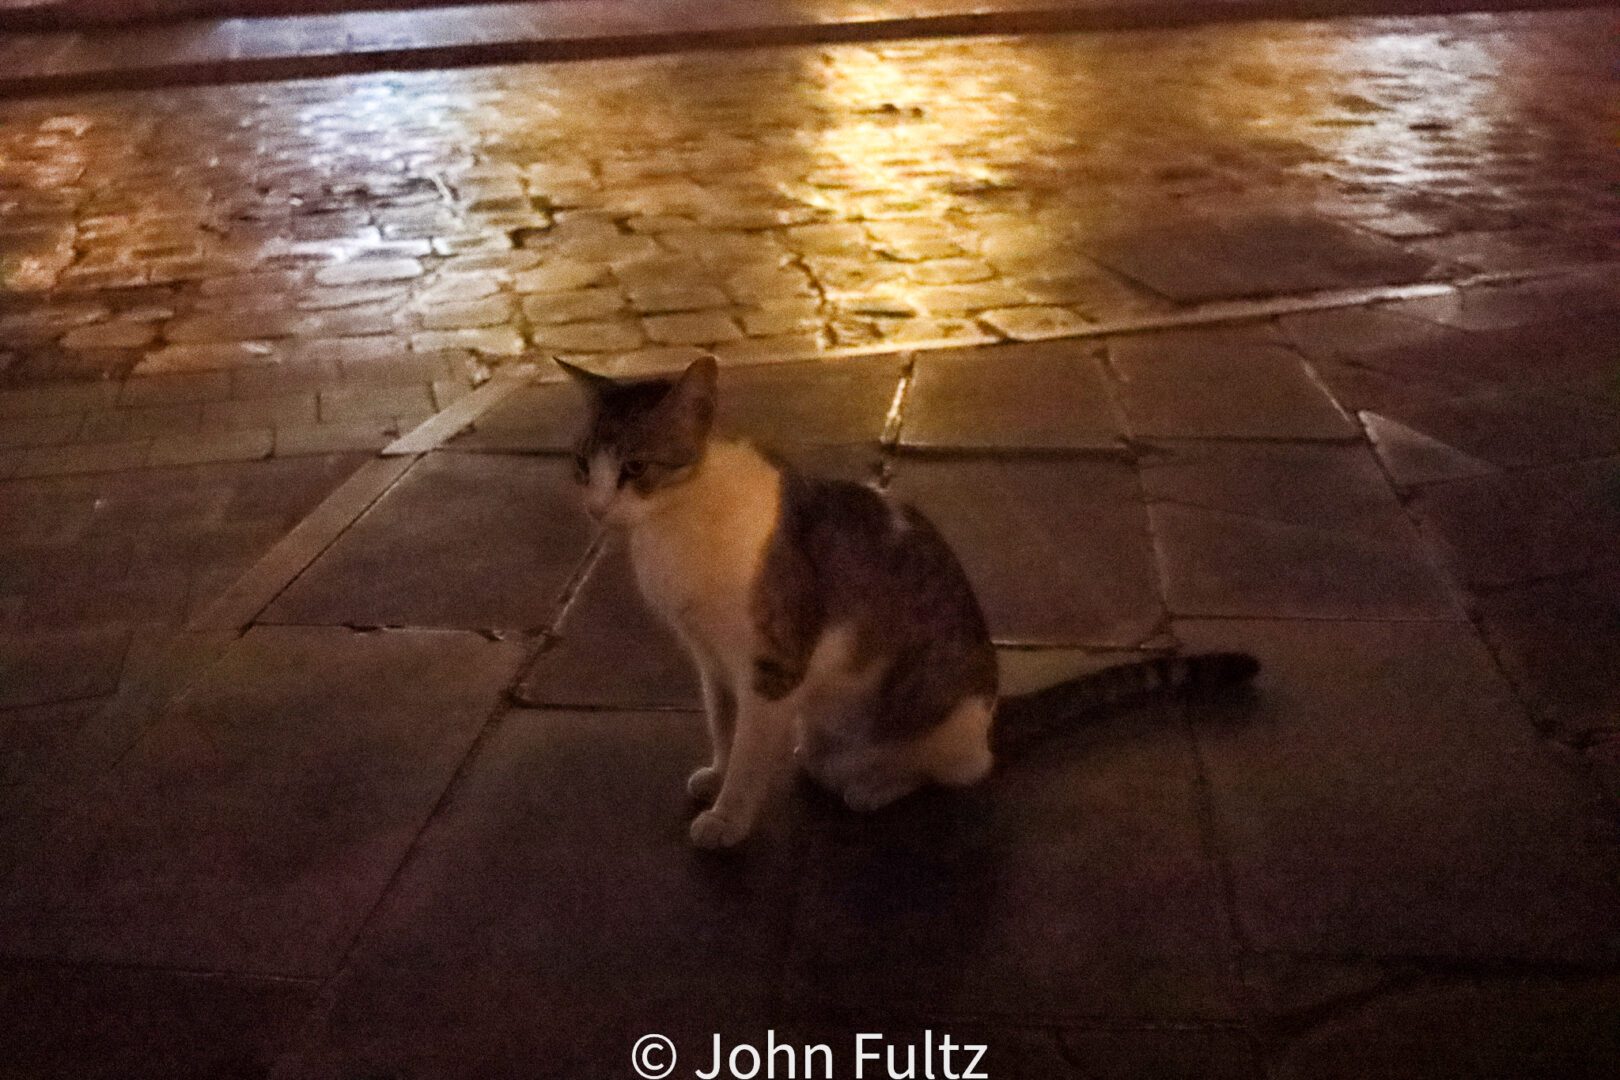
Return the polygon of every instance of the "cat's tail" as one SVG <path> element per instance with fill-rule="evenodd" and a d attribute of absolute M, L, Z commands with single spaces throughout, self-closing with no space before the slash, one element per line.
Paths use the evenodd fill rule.
<path fill-rule="evenodd" d="M 992 748 L 997 759 L 1014 756 L 1036 742 L 1075 723 L 1161 697 L 1187 699 L 1207 696 L 1247 684 L 1260 670 L 1259 661 L 1250 654 L 1238 652 L 1211 652 L 1163 656 L 1115 665 L 1032 692 L 1004 697 L 998 702 L 992 734 Z"/>

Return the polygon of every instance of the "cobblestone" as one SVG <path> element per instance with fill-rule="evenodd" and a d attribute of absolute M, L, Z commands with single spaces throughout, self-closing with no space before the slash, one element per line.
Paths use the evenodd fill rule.
<path fill-rule="evenodd" d="M 421 325 L 428 330 L 448 330 L 482 328 L 502 325 L 511 319 L 513 306 L 510 299 L 505 296 L 470 301 L 424 305 L 420 310 Z"/>
<path fill-rule="evenodd" d="M 248 461 L 269 457 L 273 444 L 273 431 L 268 428 L 229 428 L 224 430 L 203 433 L 193 436 L 169 435 L 155 439 L 151 448 L 149 463 L 155 466 L 179 465 L 236 461 Z"/>
<path fill-rule="evenodd" d="M 643 343 L 644 335 L 637 323 L 626 320 L 575 322 L 553 325 L 536 326 L 531 332 L 531 341 L 538 348 L 574 352 L 622 352 L 635 349 Z"/>
<path fill-rule="evenodd" d="M 506 326 L 487 326 L 480 328 L 453 330 L 424 331 L 411 335 L 411 349 L 416 352 L 434 352 L 448 350 L 465 350 L 493 356 L 518 356 L 524 351 L 523 337 L 517 330 Z"/>
<path fill-rule="evenodd" d="M 157 328 L 148 322 L 120 321 L 83 326 L 70 331 L 62 338 L 62 347 L 72 349 L 141 348 L 151 343 L 157 335 Z"/>
<path fill-rule="evenodd" d="M 0 105 L 8 200 L 0 214 L 11 255 L 3 279 L 25 309 L 0 321 L 0 344 L 59 341 L 4 370 L 13 385 L 69 372 L 124 371 L 155 330 L 166 344 L 140 359 L 139 372 L 235 367 L 265 356 L 254 347 L 200 352 L 184 345 L 387 333 L 413 307 L 425 332 L 603 321 L 614 285 L 646 316 L 714 311 L 701 333 L 688 320 L 648 326 L 654 341 L 699 342 L 814 334 L 824 348 L 972 335 L 1032 339 L 1197 300 L 1612 258 L 1620 199 L 1604 185 L 1609 151 L 1599 16 L 1575 14 L 1247 25 L 1183 31 L 807 47 L 729 54 L 724 81 L 701 56 L 351 78 L 253 88 L 193 89 Z M 642 346 L 614 322 L 597 342 L 580 342 L 581 330 L 541 333 L 540 347 L 624 354 Z M 506 292 L 576 298 L 510 308 Z M 510 335 L 479 350 L 496 358 L 518 352 Z M 405 98 L 425 103 L 402 122 L 389 111 Z M 135 319 L 123 295 L 155 289 Z M 296 311 L 352 311 L 329 321 L 301 321 Z M 817 302 L 790 317 L 765 314 L 798 300 Z M 1520 53 L 1539 57 L 1534 79 L 1513 63 Z M 1441 118 L 1461 102 L 1474 109 L 1466 123 Z M 631 116 L 613 104 L 630 93 L 642 104 Z"/>
<path fill-rule="evenodd" d="M 268 342 L 240 340 L 221 344 L 175 344 L 149 352 L 136 368 L 136 373 L 142 375 L 210 371 L 228 371 L 233 368 L 263 364 L 276 363 L 276 349 Z"/>
<path fill-rule="evenodd" d="M 642 326 L 647 338 L 657 344 L 674 345 L 711 345 L 734 340 L 742 336 L 742 332 L 734 321 L 722 313 L 702 311 L 687 313 L 651 316 L 642 320 Z"/>

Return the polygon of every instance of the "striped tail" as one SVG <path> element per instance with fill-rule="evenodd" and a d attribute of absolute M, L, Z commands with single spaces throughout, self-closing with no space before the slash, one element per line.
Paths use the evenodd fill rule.
<path fill-rule="evenodd" d="M 991 744 L 997 758 L 1020 752 L 1041 739 L 1086 718 L 1102 715 L 1159 697 L 1195 698 L 1247 684 L 1260 670 L 1259 660 L 1245 652 L 1213 652 L 1165 656 L 1116 665 L 1032 692 L 1002 698 L 997 706 Z"/>

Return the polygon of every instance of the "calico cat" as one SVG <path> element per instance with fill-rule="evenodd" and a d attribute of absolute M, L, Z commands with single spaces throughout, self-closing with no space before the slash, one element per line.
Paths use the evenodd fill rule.
<path fill-rule="evenodd" d="M 691 823 L 690 838 L 700 848 L 730 847 L 748 836 L 777 781 L 795 757 L 806 773 L 857 811 L 877 810 L 925 784 L 971 785 L 989 774 L 995 757 L 1042 727 L 1149 693 L 1240 684 L 1259 669 L 1253 657 L 1232 652 L 1159 658 L 1116 668 L 998 703 L 997 659 L 982 612 L 960 562 L 931 522 L 917 510 L 862 485 L 804 475 L 744 443 L 714 437 L 717 366 L 705 356 L 674 379 L 613 380 L 558 361 L 589 398 L 591 417 L 574 455 L 576 477 L 592 516 L 626 533 L 636 578 L 644 597 L 678 635 L 698 670 L 711 738 L 713 761 L 690 775 L 688 789 L 706 807 Z"/>

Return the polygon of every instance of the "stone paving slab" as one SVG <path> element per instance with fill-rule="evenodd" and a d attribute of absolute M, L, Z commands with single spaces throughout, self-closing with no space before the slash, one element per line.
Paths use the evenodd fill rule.
<path fill-rule="evenodd" d="M 1234 1028 L 1205 1030 L 1174 1028 L 1167 1030 L 1094 1030 L 1066 1032 L 1061 1036 L 1066 1059 L 1072 1063 L 1078 1077 L 1106 1077 L 1110 1080 L 1258 1080 L 1263 1074 L 1246 1032 Z"/>
<path fill-rule="evenodd" d="M 134 470 L 85 476 L 10 481 L 0 492 L 0 650 L 4 652 L 0 697 L 6 706 L 107 695 L 127 680 L 126 650 L 158 645 L 230 583 L 330 490 L 357 461 L 342 455 L 266 463 L 218 464 L 161 470 Z"/>
<path fill-rule="evenodd" d="M 561 707 L 610 706 L 622 708 L 700 708 L 698 685 L 690 661 L 674 635 L 643 602 L 626 553 L 616 544 L 589 573 L 559 627 L 559 639 L 540 655 L 517 691 L 517 699 L 526 705 Z"/>
<path fill-rule="evenodd" d="M 1620 409 L 1573 400 L 1565 395 L 1537 390 L 1501 392 L 1486 391 L 1424 403 L 1393 401 L 1376 403 L 1411 428 L 1431 434 L 1473 456 L 1503 467 L 1532 467 L 1620 452 Z M 1338 392 L 1338 381 L 1326 371 L 1323 375 Z"/>
<path fill-rule="evenodd" d="M 64 630 L 0 633 L 0 710 L 101 696 L 116 691 L 130 634 L 127 626 L 91 627 Z"/>
<path fill-rule="evenodd" d="M 566 463 L 528 458 L 433 454 L 421 461 L 318 559 L 264 613 L 265 622 L 365 626 L 433 626 L 522 632 L 549 627 L 565 584 L 587 547 L 592 532 Z"/>
<path fill-rule="evenodd" d="M 1258 1043 L 1285 1042 L 1295 1034 L 1340 1010 L 1412 981 L 1420 972 L 1420 967 L 1361 956 L 1248 951 L 1238 961 L 1251 1012 L 1256 1019 L 1254 1035 Z"/>
<path fill-rule="evenodd" d="M 1252 622 L 1177 623 L 1177 635 L 1194 648 L 1244 648 L 1259 656 L 1264 666 L 1253 700 L 1229 720 L 1195 726 L 1243 939 L 1250 948 L 1307 954 L 1611 965 L 1620 957 L 1620 890 L 1616 838 L 1591 783 L 1568 753 L 1541 742 L 1471 629 L 1454 623 Z"/>
<path fill-rule="evenodd" d="M 1461 359 L 1477 362 L 1487 378 L 1493 373 L 1504 387 L 1522 385 L 1523 363 L 1531 357 L 1538 384 L 1614 409 L 1620 406 L 1620 371 L 1610 346 L 1620 328 L 1620 301 L 1610 294 L 1620 289 L 1616 275 L 1595 275 L 1564 282 L 1566 288 L 1551 288 L 1562 280 L 1556 279 L 1534 295 L 1543 305 L 1539 317 L 1505 328 L 1465 327 L 1473 337 L 1469 348 L 1453 351 L 1452 364 Z M 1399 309 L 1444 321 L 1450 312 L 1400 304 Z M 1471 319 L 1486 302 L 1478 299 L 1475 310 L 1463 309 Z M 1450 299 L 1453 305 L 1474 291 L 1466 291 Z M 1578 291 L 1578 285 L 1586 285 L 1599 295 Z M 1493 317 L 1507 318 L 1506 312 Z"/>
<path fill-rule="evenodd" d="M 35 706 L 7 707 L 0 713 L 0 792 L 35 783 L 38 777 L 54 766 L 61 754 L 63 746 L 71 741 L 101 703 L 93 698 Z M 4 859 L 0 858 L 0 867 L 6 866 Z"/>
<path fill-rule="evenodd" d="M 1546 278 L 1490 284 L 1480 288 L 1459 291 L 1444 297 L 1394 304 L 1385 309 L 1391 313 L 1416 317 L 1450 327 L 1472 331 L 1495 331 L 1539 325 L 1551 330 L 1548 321 L 1549 312 L 1560 312 L 1571 317 L 1575 325 L 1561 319 L 1565 335 L 1586 336 L 1581 325 L 1595 319 L 1600 333 L 1615 317 L 1616 304 L 1620 301 L 1620 279 L 1610 268 L 1594 267 Z"/>
<path fill-rule="evenodd" d="M 520 388 L 480 417 L 449 443 L 452 449 L 545 453 L 568 452 L 583 429 L 586 417 L 585 403 L 577 388 L 564 383 L 544 383 Z"/>
<path fill-rule="evenodd" d="M 1473 478 L 1497 472 L 1495 467 L 1439 440 L 1374 412 L 1362 411 L 1359 417 L 1383 466 L 1397 487 L 1410 488 L 1427 483 Z"/>
<path fill-rule="evenodd" d="M 243 573 L 191 615 L 187 624 L 190 630 L 240 633 L 319 555 L 404 474 L 413 462 L 399 459 L 374 459 L 364 462 Z"/>
<path fill-rule="evenodd" d="M 1620 533 L 1620 457 L 1471 479 L 1426 487 L 1414 502 L 1417 517 L 1440 542 L 1458 578 L 1478 589 L 1492 589 L 1520 582 L 1578 573 L 1620 560 L 1613 538 Z"/>
<path fill-rule="evenodd" d="M 1510 677 L 1530 704 L 1538 722 L 1546 728 L 1578 742 L 1620 730 L 1620 614 L 1620 564 L 1611 564 L 1583 574 L 1519 585 L 1477 597 L 1474 602 L 1488 639 Z M 1620 786 L 1610 786 L 1611 794 L 1620 795 Z"/>
<path fill-rule="evenodd" d="M 333 990 L 332 1008 L 277 1076 L 334 1078 L 368 1070 L 507 1075 L 515 1062 L 555 1061 L 571 1075 L 614 1075 L 633 1038 L 654 1027 L 683 1045 L 712 1031 L 847 1031 L 845 1011 L 869 1005 L 907 1031 L 918 1012 L 982 1025 L 988 1012 L 1026 1016 L 1031 977 L 1044 1006 L 1062 1015 L 1182 1017 L 1228 1013 L 1214 884 L 1199 835 L 1192 758 L 1174 719 L 1156 715 L 1090 732 L 1002 783 L 995 801 L 932 796 L 874 819 L 859 819 L 807 795 L 790 834 L 772 827 L 741 861 L 695 859 L 685 847 L 683 773 L 704 754 L 700 719 L 692 714 L 517 712 L 505 717 L 433 827 Z M 790 919 L 795 923 L 787 999 L 776 1001 Z M 810 975 L 837 981 L 825 1006 L 811 990 Z M 856 926 L 870 950 L 852 948 L 847 936 Z M 1162 934 L 1166 918 L 1185 933 Z"/>
<path fill-rule="evenodd" d="M 115 968 L 0 964 L 0 1070 L 17 1077 L 73 1077 L 82 1080 L 173 1080 L 209 1077 L 262 1076 L 287 1047 L 316 996 L 318 986 L 313 982 Z"/>
<path fill-rule="evenodd" d="M 1620 1058 L 1620 985 L 1613 978 L 1568 980 L 1501 977 L 1448 983 L 1435 981 L 1380 997 L 1332 1017 L 1275 1055 L 1272 1075 L 1289 1080 L 1300 1078 L 1346 1080 L 1374 1075 L 1395 1080 L 1424 1080 L 1434 1077 L 1568 1077 L 1572 1080 L 1599 1080 L 1612 1075 Z"/>
<path fill-rule="evenodd" d="M 1133 646 L 1153 636 L 1163 619 L 1146 520 L 1134 469 L 1124 464 L 1074 460 L 1006 460 L 965 458 L 958 460 L 898 460 L 890 490 L 929 515 L 962 560 L 982 604 L 993 636 L 1000 642 L 1057 645 Z"/>
<path fill-rule="evenodd" d="M 197 635 L 174 631 L 172 627 L 138 624 L 133 631 L 116 694 L 43 709 L 47 726 L 37 743 L 7 749 L 20 750 L 25 771 L 11 788 L 0 789 L 0 858 L 0 883 L 18 866 L 53 842 L 55 825 L 84 799 L 127 754 L 169 702 L 209 664 L 218 659 L 236 641 L 236 633 Z M 6 733 L 30 739 L 27 731 Z"/>
<path fill-rule="evenodd" d="M 1145 334 L 1118 339 L 1109 343 L 1109 361 L 1119 380 L 1119 397 L 1133 435 L 1148 438 L 1215 438 L 1347 440 L 1360 433 L 1295 352 L 1279 344 L 1268 327 L 1223 329 Z"/>
<path fill-rule="evenodd" d="M 1362 447 L 1255 443 L 1169 443 L 1144 459 L 1142 478 L 1169 610 L 1179 616 L 1315 618 L 1462 618 L 1462 612 L 1437 565 L 1391 490 L 1372 455 Z"/>
<path fill-rule="evenodd" d="M 475 389 L 470 389 L 458 383 L 433 383 L 432 398 L 439 411 L 401 436 L 384 449 L 385 456 L 394 456 L 425 453 L 437 449 L 468 424 L 526 384 L 534 373 L 530 365 L 520 365 L 502 370 L 499 378 L 491 378 Z"/>
<path fill-rule="evenodd" d="M 716 426 L 721 432 L 770 446 L 876 444 L 882 436 L 903 366 L 896 357 L 806 364 L 728 368 L 722 377 Z"/>
<path fill-rule="evenodd" d="M 331 1008 L 279 1076 L 321 1078 L 380 1074 L 517 1076 L 519 1068 L 572 1077 L 622 1077 L 634 1040 L 651 1030 L 675 1039 L 687 1062 L 695 1063 L 715 1030 L 732 1038 L 761 1038 L 775 1010 L 787 929 L 794 907 L 793 842 L 785 820 L 758 837 L 746 859 L 696 857 L 687 843 L 685 777 L 707 754 L 701 718 L 691 713 L 517 712 L 504 716 L 422 841 L 345 972 L 333 983 Z"/>
<path fill-rule="evenodd" d="M 1121 426 L 1101 364 L 1101 347 L 1089 343 L 1055 342 L 957 351 L 930 352 L 919 355 L 904 406 L 899 445 L 915 449 L 1119 450 Z"/>
<path fill-rule="evenodd" d="M 1603 275 L 1543 284 L 1538 296 L 1547 306 L 1531 321 L 1523 299 L 1476 299 L 1466 319 L 1456 298 L 1284 318 L 1283 330 L 1316 360 L 1317 371 L 1348 408 L 1370 411 L 1491 465 L 1524 468 L 1620 451 L 1620 398 L 1616 398 L 1616 370 L 1611 344 L 1616 326 L 1613 310 L 1594 312 L 1592 290 L 1604 296 L 1613 279 Z M 1551 321 L 1546 315 L 1563 303 L 1571 305 L 1570 317 Z M 1527 380 L 1525 363 L 1533 363 L 1536 378 Z M 1508 292 L 1503 289 L 1463 291 L 1469 298 L 1482 291 Z M 1514 325 L 1491 326 L 1498 319 Z M 1445 320 L 1468 324 L 1460 329 Z"/>
<path fill-rule="evenodd" d="M 865 444 L 876 446 L 883 434 L 904 364 L 898 357 L 727 367 L 722 380 L 716 426 L 720 434 L 773 447 L 802 447 Z M 562 452 L 570 449 L 585 425 L 586 413 L 579 391 L 569 384 L 550 383 L 524 387 L 485 414 L 450 444 L 456 449 L 531 452 Z"/>
<path fill-rule="evenodd" d="M 520 648 L 470 634 L 409 631 L 362 633 L 333 628 L 256 628 L 243 638 L 163 715 L 103 785 L 92 788 L 42 845 L 0 885 L 0 911 L 11 928 L 5 950 L 9 956 L 316 977 L 330 974 L 440 796 L 520 661 Z"/>
<path fill-rule="evenodd" d="M 1086 250 L 1101 263 L 1177 302 L 1190 302 L 1274 295 L 1281 292 L 1338 289 L 1374 284 L 1405 283 L 1423 279 L 1437 262 L 1380 237 L 1325 218 L 1296 212 L 1266 211 L 1247 215 L 1230 215 L 1167 223 L 1153 221 L 1094 239 Z"/>

